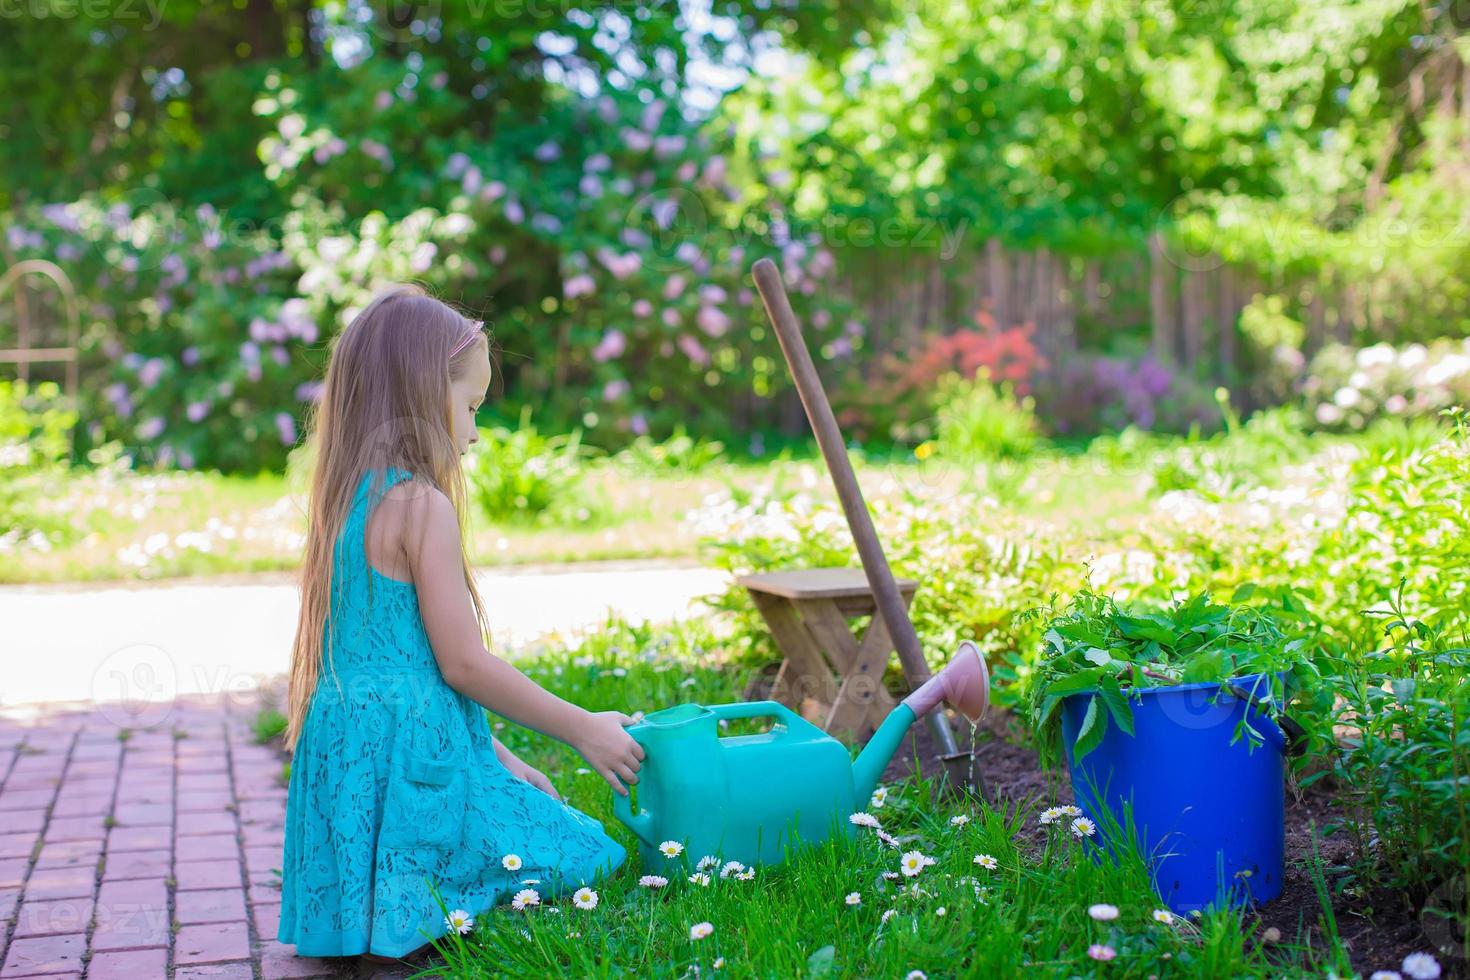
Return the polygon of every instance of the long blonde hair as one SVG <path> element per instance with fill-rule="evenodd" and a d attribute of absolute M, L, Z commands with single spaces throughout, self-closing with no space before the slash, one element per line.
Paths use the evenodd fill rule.
<path fill-rule="evenodd" d="M 336 547 L 363 474 L 376 469 L 369 499 L 381 496 L 384 467 L 400 467 L 431 483 L 449 497 L 459 518 L 464 577 L 483 636 L 488 640 L 488 623 L 465 547 L 467 491 L 452 433 L 450 383 L 464 373 L 472 358 L 486 356 L 489 341 L 477 323 L 414 284 L 400 284 L 379 292 L 334 340 L 321 397 L 307 419 L 309 451 L 315 458 L 309 496 L 305 552 L 299 579 L 301 606 L 293 648 L 287 699 L 286 750 L 293 750 L 321 675 L 324 652 L 330 658 L 334 559 Z M 450 353 L 471 329 L 479 335 L 451 358 Z"/>

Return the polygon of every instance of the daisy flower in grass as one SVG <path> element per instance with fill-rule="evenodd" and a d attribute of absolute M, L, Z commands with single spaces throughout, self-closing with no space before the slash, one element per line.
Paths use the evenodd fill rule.
<path fill-rule="evenodd" d="M 1095 960 L 1102 961 L 1108 961 L 1113 959 L 1117 954 L 1115 949 L 1108 945 L 1104 944 L 1094 944 L 1088 947 L 1088 956 Z"/>
<path fill-rule="evenodd" d="M 960 814 L 950 818 L 949 822 L 952 827 L 960 827 L 969 822 L 970 818 L 967 814 Z"/>
<path fill-rule="evenodd" d="M 755 877 L 755 870 L 753 867 L 737 873 L 736 872 L 735 877 L 740 880 L 746 881 L 751 880 Z"/>
<path fill-rule="evenodd" d="M 1059 807 L 1052 807 L 1043 811 L 1039 816 L 1038 821 L 1044 825 L 1048 825 L 1057 822 L 1062 815 Z"/>
<path fill-rule="evenodd" d="M 882 877 L 887 880 L 893 880 L 901 877 L 900 872 L 886 871 L 882 873 Z"/>
<path fill-rule="evenodd" d="M 1111 921 L 1117 919 L 1119 915 L 1119 909 L 1115 906 L 1110 904 L 1100 903 L 1089 906 L 1088 915 L 1095 921 Z"/>
<path fill-rule="evenodd" d="M 845 897 L 845 901 L 848 906 L 857 906 L 861 904 L 861 894 L 858 892 L 852 892 Z"/>
<path fill-rule="evenodd" d="M 1096 832 L 1096 824 L 1091 820 L 1085 817 L 1079 817 L 1071 821 L 1071 830 L 1074 835 L 1079 838 L 1091 838 Z"/>
<path fill-rule="evenodd" d="M 998 867 L 998 861 L 993 856 L 986 854 L 976 854 L 973 859 L 973 863 L 987 870 L 996 870 Z"/>
<path fill-rule="evenodd" d="M 713 969 L 722 969 L 724 965 L 725 961 L 723 957 L 717 957 L 712 964 Z"/>
<path fill-rule="evenodd" d="M 901 870 L 905 876 L 912 877 L 918 875 L 931 861 L 919 851 L 910 851 L 902 855 L 901 862 Z"/>
<path fill-rule="evenodd" d="M 900 842 L 894 837 L 881 829 L 875 829 L 875 834 L 881 842 L 891 847 L 898 848 Z"/>
<path fill-rule="evenodd" d="M 577 908 L 585 910 L 590 910 L 596 908 L 599 902 L 599 896 L 597 892 L 588 887 L 583 887 L 574 892 L 573 901 Z"/>
<path fill-rule="evenodd" d="M 512 854 L 507 854 L 502 859 L 502 866 L 508 871 L 514 872 L 520 870 L 523 865 L 522 859 L 518 855 Z"/>
<path fill-rule="evenodd" d="M 875 816 L 864 811 L 854 813 L 849 816 L 849 822 L 853 825 L 878 829 L 881 825 Z"/>
<path fill-rule="evenodd" d="M 690 936 L 691 940 L 699 940 L 708 937 L 713 931 L 713 927 L 711 923 L 707 922 L 701 922 L 690 927 Z"/>
<path fill-rule="evenodd" d="M 1074 805 L 1064 805 L 1056 808 L 1061 816 L 1075 818 L 1083 816 L 1083 811 L 1078 807 Z"/>
<path fill-rule="evenodd" d="M 670 840 L 662 842 L 659 846 L 659 849 L 666 858 L 672 859 L 677 857 L 683 853 L 684 849 L 684 845 L 677 841 Z"/>
<path fill-rule="evenodd" d="M 935 910 L 935 915 L 938 917 L 944 917 L 947 913 L 947 908 L 942 906 Z"/>
<path fill-rule="evenodd" d="M 883 912 L 880 918 L 880 925 L 886 925 L 890 919 L 897 915 L 897 911 L 894 909 L 888 909 Z"/>
<path fill-rule="evenodd" d="M 727 879 L 732 875 L 744 870 L 744 865 L 737 861 L 730 861 L 725 864 L 719 872 L 721 879 Z"/>
<path fill-rule="evenodd" d="M 704 872 L 696 872 L 689 877 L 689 882 L 695 884 L 705 887 L 708 887 L 711 882 L 710 876 Z"/>
<path fill-rule="evenodd" d="M 1414 980 L 1438 980 L 1442 973 L 1441 966 L 1431 954 L 1424 952 L 1414 952 L 1405 957 L 1401 965 L 1403 975 Z"/>
<path fill-rule="evenodd" d="M 1157 909 L 1152 911 L 1151 915 L 1154 921 L 1167 925 L 1172 924 L 1174 920 L 1174 916 L 1169 910 L 1163 909 Z"/>
<path fill-rule="evenodd" d="M 927 976 L 922 970 L 914 970 L 907 974 L 905 980 L 927 980 Z"/>
<path fill-rule="evenodd" d="M 531 906 L 536 906 L 540 904 L 540 898 L 539 893 L 534 889 L 528 888 L 517 892 L 513 898 L 512 903 L 513 908 L 519 911 L 524 910 Z"/>
<path fill-rule="evenodd" d="M 880 786 L 876 788 L 872 794 L 870 801 L 870 806 L 875 809 L 882 808 L 885 804 L 888 793 L 888 788 Z"/>
<path fill-rule="evenodd" d="M 668 883 L 668 879 L 664 877 L 655 875 L 644 875 L 639 880 L 639 885 L 643 887 L 654 888 L 660 888 L 665 887 Z"/>
<path fill-rule="evenodd" d="M 474 919 L 467 911 L 459 908 L 450 912 L 445 920 L 447 928 L 462 935 L 468 934 L 473 929 Z"/>
<path fill-rule="evenodd" d="M 1402 974 L 1396 971 L 1388 970 L 1379 970 L 1371 974 L 1369 980 L 1403 980 Z"/>
<path fill-rule="evenodd" d="M 706 855 L 697 863 L 696 870 L 703 871 L 713 867 L 718 867 L 721 863 L 720 859 L 716 856 L 710 855 Z"/>

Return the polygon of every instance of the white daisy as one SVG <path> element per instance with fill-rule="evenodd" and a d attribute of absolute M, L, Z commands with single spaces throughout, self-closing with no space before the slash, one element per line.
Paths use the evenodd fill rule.
<path fill-rule="evenodd" d="M 917 969 L 912 971 L 906 976 L 905 980 L 927 980 L 927 975 L 922 971 Z"/>
<path fill-rule="evenodd" d="M 935 911 L 936 916 L 941 917 L 945 916 L 947 913 L 947 908 L 941 906 Z"/>
<path fill-rule="evenodd" d="M 1093 821 L 1085 817 L 1079 817 L 1071 821 L 1071 830 L 1074 835 L 1080 838 L 1090 838 L 1096 833 L 1096 826 Z"/>
<path fill-rule="evenodd" d="M 1057 808 L 1059 816 L 1075 818 L 1083 816 L 1083 811 L 1078 807 L 1074 805 L 1064 805 Z"/>
<path fill-rule="evenodd" d="M 520 870 L 523 865 L 522 859 L 518 855 L 512 854 L 508 854 L 502 858 L 502 864 L 505 869 L 512 872 Z"/>
<path fill-rule="evenodd" d="M 713 867 L 718 867 L 721 863 L 720 858 L 712 855 L 706 855 L 697 863 L 696 870 L 703 871 Z"/>
<path fill-rule="evenodd" d="M 902 855 L 901 862 L 901 870 L 905 876 L 912 877 L 917 875 L 930 863 L 928 858 L 919 851 L 910 851 Z"/>
<path fill-rule="evenodd" d="M 712 964 L 712 969 L 722 969 L 725 962 L 724 957 L 720 956 L 715 959 Z"/>
<path fill-rule="evenodd" d="M 459 908 L 450 912 L 445 920 L 447 928 L 462 935 L 468 934 L 473 929 L 474 919 L 467 911 Z"/>
<path fill-rule="evenodd" d="M 901 876 L 899 872 L 886 871 L 882 873 L 882 877 L 887 880 L 892 880 L 897 879 Z"/>
<path fill-rule="evenodd" d="M 659 846 L 659 850 L 663 853 L 665 857 L 670 859 L 678 857 L 684 851 L 684 845 L 678 841 L 670 840 L 662 842 Z"/>
<path fill-rule="evenodd" d="M 522 879 L 521 884 L 529 886 L 541 884 L 540 879 L 534 878 L 525 878 L 527 879 Z"/>
<path fill-rule="evenodd" d="M 1114 905 L 1102 903 L 1098 903 L 1090 906 L 1088 910 L 1089 916 L 1096 921 L 1111 921 L 1117 919 L 1119 915 L 1119 909 Z"/>
<path fill-rule="evenodd" d="M 845 897 L 845 901 L 848 906 L 856 906 L 861 904 L 861 896 L 859 892 L 852 892 Z"/>
<path fill-rule="evenodd" d="M 599 902 L 599 894 L 594 890 L 585 886 L 574 892 L 573 901 L 577 908 L 585 910 L 590 910 L 596 908 Z"/>
<path fill-rule="evenodd" d="M 970 818 L 967 814 L 960 814 L 951 818 L 949 822 L 952 827 L 959 827 L 969 822 Z"/>
<path fill-rule="evenodd" d="M 1437 980 L 1441 975 L 1441 966 L 1431 954 L 1424 952 L 1414 952 L 1405 957 L 1401 965 L 1402 973 L 1412 980 Z"/>
<path fill-rule="evenodd" d="M 1152 911 L 1151 916 L 1155 921 L 1165 925 L 1172 924 L 1174 917 L 1170 911 L 1165 909 L 1157 909 Z"/>
<path fill-rule="evenodd" d="M 519 911 L 531 906 L 536 906 L 540 904 L 540 895 L 535 889 L 527 888 L 516 893 L 512 901 L 513 908 Z"/>
<path fill-rule="evenodd" d="M 696 872 L 688 878 L 689 882 L 705 887 L 708 887 L 711 882 L 711 878 L 707 873 L 701 872 Z"/>
<path fill-rule="evenodd" d="M 998 861 L 992 856 L 988 854 L 976 854 L 973 859 L 973 863 L 988 870 L 996 870 L 998 867 Z"/>
<path fill-rule="evenodd" d="M 1371 974 L 1369 980 L 1403 980 L 1402 976 L 1399 972 L 1390 970 L 1379 970 Z"/>
<path fill-rule="evenodd" d="M 899 841 L 894 837 L 881 829 L 875 829 L 875 834 L 880 841 L 889 846 L 896 848 L 900 846 Z"/>
<path fill-rule="evenodd" d="M 880 824 L 876 817 L 865 811 L 860 811 L 850 815 L 849 820 L 851 824 L 876 829 L 880 827 Z"/>
<path fill-rule="evenodd" d="M 885 804 L 888 793 L 887 788 L 881 786 L 875 789 L 870 799 L 870 807 L 875 809 L 882 808 Z"/>
<path fill-rule="evenodd" d="M 737 879 L 746 881 L 751 880 L 755 877 L 755 869 L 752 867 L 734 875 Z"/>
<path fill-rule="evenodd" d="M 884 925 L 893 917 L 898 914 L 895 909 L 888 909 L 883 912 L 880 918 L 880 925 Z"/>
<path fill-rule="evenodd" d="M 737 861 L 730 861 L 725 864 L 719 872 L 721 879 L 727 879 L 732 875 L 744 870 L 744 865 Z"/>
<path fill-rule="evenodd" d="M 1041 824 L 1046 825 L 1054 823 L 1061 817 L 1061 808 L 1057 807 L 1053 807 L 1045 810 L 1041 813 L 1038 819 Z"/>
<path fill-rule="evenodd" d="M 668 883 L 668 879 L 664 877 L 655 875 L 644 875 L 639 880 L 639 885 L 644 887 L 655 888 L 660 888 L 665 887 Z"/>
<path fill-rule="evenodd" d="M 699 940 L 708 937 L 713 931 L 713 927 L 711 923 L 707 922 L 701 922 L 690 927 L 690 936 L 691 940 Z"/>

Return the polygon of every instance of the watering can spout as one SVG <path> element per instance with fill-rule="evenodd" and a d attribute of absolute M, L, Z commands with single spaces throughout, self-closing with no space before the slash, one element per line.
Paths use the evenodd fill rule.
<path fill-rule="evenodd" d="M 983 717 L 989 705 L 989 679 L 988 668 L 978 648 L 971 640 L 962 642 L 949 664 L 907 697 L 881 724 L 853 764 L 854 798 L 860 807 L 866 805 L 884 770 L 913 722 L 923 717 L 941 701 L 946 702 L 974 725 Z"/>

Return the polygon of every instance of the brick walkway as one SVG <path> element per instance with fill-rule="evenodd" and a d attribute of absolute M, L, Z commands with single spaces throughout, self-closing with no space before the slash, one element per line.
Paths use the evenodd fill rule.
<path fill-rule="evenodd" d="M 286 792 L 275 750 L 255 743 L 251 726 L 258 708 L 249 695 L 184 699 L 131 714 L 125 707 L 78 703 L 0 709 L 0 965 L 0 978 L 57 977 L 249 980 L 339 976 L 344 960 L 301 959 L 275 939 L 280 899 L 279 872 Z"/>

